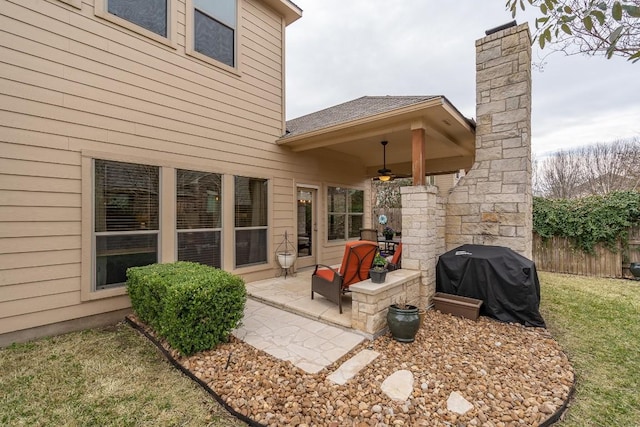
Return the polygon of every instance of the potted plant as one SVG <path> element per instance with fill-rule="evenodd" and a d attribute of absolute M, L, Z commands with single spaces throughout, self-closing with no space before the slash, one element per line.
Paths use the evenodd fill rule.
<path fill-rule="evenodd" d="M 404 343 L 409 343 L 414 341 L 420 325 L 419 309 L 415 306 L 407 304 L 404 300 L 400 300 L 389 307 L 387 315 L 387 323 L 393 338 L 397 341 Z"/>
<path fill-rule="evenodd" d="M 394 236 L 395 232 L 391 227 L 387 226 L 384 228 L 382 233 L 386 241 L 387 240 L 392 240 Z"/>
<path fill-rule="evenodd" d="M 369 272 L 372 283 L 384 283 L 386 279 L 387 270 L 386 265 L 386 259 L 378 253 L 375 257 L 373 262 L 373 266 Z"/>
<path fill-rule="evenodd" d="M 640 277 L 640 262 L 631 262 L 630 265 L 629 269 L 632 274 L 634 278 L 634 279 L 638 280 Z"/>

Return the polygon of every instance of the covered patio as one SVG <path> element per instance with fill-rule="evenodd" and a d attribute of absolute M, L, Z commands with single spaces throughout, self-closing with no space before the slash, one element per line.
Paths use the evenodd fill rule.
<path fill-rule="evenodd" d="M 307 268 L 299 271 L 294 275 L 280 276 L 269 279 L 246 283 L 247 294 L 250 298 L 284 310 L 293 313 L 329 324 L 345 328 L 353 329 L 370 338 L 377 336 L 384 332 L 386 328 L 386 309 L 391 303 L 401 299 L 410 300 L 418 297 L 420 273 L 410 270 L 399 270 L 388 273 L 386 282 L 382 284 L 375 284 L 368 280 L 352 285 L 349 292 L 343 295 L 343 313 L 341 314 L 336 304 L 317 294 L 315 298 L 311 299 L 311 278 L 314 268 Z"/>
<path fill-rule="evenodd" d="M 472 167 L 475 155 L 475 122 L 465 117 L 443 96 L 366 96 L 288 121 L 286 135 L 279 140 L 278 144 L 288 147 L 295 153 L 323 148 L 335 151 L 337 156 L 347 156 L 359 159 L 365 168 L 366 178 L 376 178 L 384 165 L 394 175 L 412 176 L 414 185 L 424 185 L 426 176 L 455 172 Z M 388 141 L 386 152 L 386 165 L 383 164 L 383 153 L 381 141 Z"/>
<path fill-rule="evenodd" d="M 331 151 L 336 157 L 356 159 L 361 165 L 364 185 L 371 191 L 371 179 L 387 176 L 411 176 L 413 186 L 401 187 L 402 207 L 402 270 L 419 274 L 419 293 L 408 302 L 421 308 L 429 307 L 436 287 L 435 268 L 438 256 L 463 244 L 495 245 L 508 247 L 531 259 L 532 234 L 531 147 L 531 40 L 528 25 L 506 27 L 476 41 L 476 121 L 465 117 L 443 96 L 366 96 L 295 119 L 287 122 L 287 133 L 276 143 L 295 152 Z M 427 184 L 425 177 L 459 172 L 462 168 L 467 174 L 454 186 L 442 188 Z M 338 242 L 325 242 L 332 252 L 337 259 Z M 364 215 L 364 228 L 372 227 L 371 219 Z M 352 306 L 360 310 L 357 294 Z M 388 141 L 384 158 L 382 141 Z M 372 207 L 365 199 L 364 212 Z M 352 312 L 352 327 L 357 316 Z M 317 262 L 328 263 L 320 257 Z"/>

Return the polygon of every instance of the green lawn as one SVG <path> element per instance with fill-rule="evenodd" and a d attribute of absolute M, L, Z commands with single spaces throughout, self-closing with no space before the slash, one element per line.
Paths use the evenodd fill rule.
<path fill-rule="evenodd" d="M 232 418 L 202 389 L 171 366 L 157 349 L 137 332 L 124 323 L 110 328 L 89 330 L 13 346 L 0 350 L 0 425 L 49 426 L 59 425 L 82 426 L 138 426 L 142 425 L 219 426 L 245 425 Z"/>
<path fill-rule="evenodd" d="M 573 401 L 564 421 L 558 425 L 579 427 L 596 426 L 640 426 L 640 283 L 635 281 L 592 278 L 545 273 L 541 273 L 541 310 L 549 329 L 565 350 L 577 372 L 577 386 Z"/>

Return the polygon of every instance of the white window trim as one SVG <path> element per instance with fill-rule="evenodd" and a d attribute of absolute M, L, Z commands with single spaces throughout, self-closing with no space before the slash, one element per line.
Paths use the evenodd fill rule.
<path fill-rule="evenodd" d="M 213 66 L 240 77 L 240 65 L 241 51 L 240 47 L 241 11 L 241 0 L 236 0 L 236 27 L 234 30 L 234 68 L 228 65 L 215 59 L 196 51 L 194 47 L 195 44 L 194 39 L 194 16 L 195 8 L 192 0 L 186 0 L 186 19 L 185 38 L 186 40 L 185 53 L 190 56 Z"/>
<path fill-rule="evenodd" d="M 177 0 L 167 0 L 167 38 L 127 20 L 114 15 L 108 12 L 107 7 L 108 0 L 95 0 L 94 11 L 96 16 L 110 22 L 153 40 L 157 42 L 175 49 L 177 48 Z"/>

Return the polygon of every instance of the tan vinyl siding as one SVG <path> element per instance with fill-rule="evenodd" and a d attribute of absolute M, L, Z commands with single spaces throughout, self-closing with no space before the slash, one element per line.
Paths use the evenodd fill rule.
<path fill-rule="evenodd" d="M 50 280 L 28 283 L 23 283 L 15 285 L 8 285 L 3 287 L 0 296 L 0 302 L 5 302 L 51 295 L 76 291 L 78 286 L 76 278 L 64 278 L 60 279 Z"/>
<path fill-rule="evenodd" d="M 79 304 L 65 305 L 64 303 L 59 307 L 52 308 L 47 310 L 34 312 L 5 318 L 0 322 L 0 334 L 24 329 L 37 327 L 46 324 L 51 324 L 93 315 L 97 313 L 102 313 L 124 309 L 130 307 L 130 303 L 127 295 L 106 300 L 95 301 Z M 43 314 L 46 313 L 46 321 L 43 322 Z"/>
<path fill-rule="evenodd" d="M 236 175 L 269 179 L 269 264 L 238 270 L 247 280 L 272 277 L 277 267 L 272 257 L 285 232 L 295 233 L 296 182 L 317 184 L 319 201 L 324 200 L 326 177 L 341 185 L 361 188 L 364 169 L 355 159 L 338 158 L 328 149 L 296 154 L 274 143 L 283 133 L 284 90 L 283 61 L 284 37 L 283 20 L 259 0 L 241 0 L 237 72 L 233 73 L 186 54 L 186 38 L 192 36 L 186 26 L 185 1 L 171 0 L 177 10 L 170 24 L 175 26 L 173 48 L 94 14 L 93 0 L 86 0 L 80 9 L 55 0 L 3 0 L 0 12 L 0 314 L 0 334 L 127 308 L 129 304 L 127 296 L 107 292 L 97 299 L 87 298 L 88 262 L 91 258 L 90 232 L 91 180 L 86 168 L 92 158 L 145 163 L 163 167 L 162 173 L 175 173 L 175 168 L 209 171 L 224 174 L 228 183 Z M 175 208 L 174 188 L 163 188 L 162 261 L 175 260 L 175 218 L 167 212 Z M 326 213 L 319 211 L 319 257 L 340 258 L 342 245 L 326 245 L 324 226 Z M 224 266 L 233 265 L 233 228 L 226 228 Z M 175 179 L 163 176 L 165 187 L 175 186 Z"/>

